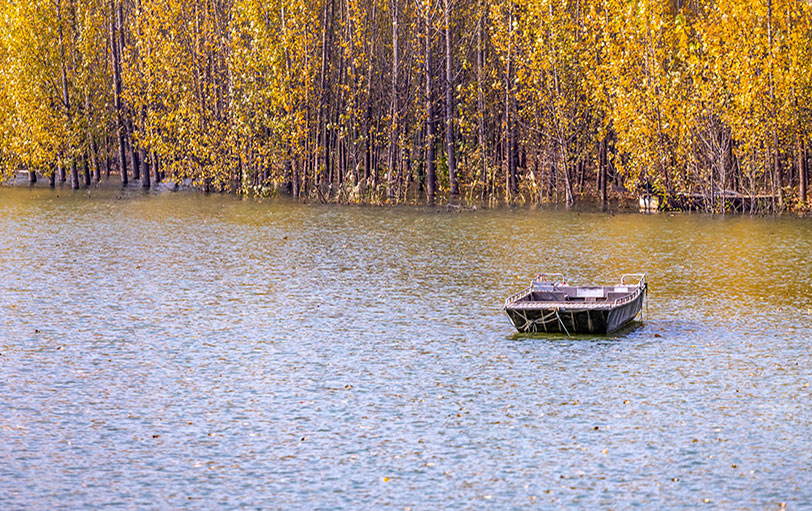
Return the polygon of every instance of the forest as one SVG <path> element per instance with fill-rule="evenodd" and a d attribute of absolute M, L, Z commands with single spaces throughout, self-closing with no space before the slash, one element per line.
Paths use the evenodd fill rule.
<path fill-rule="evenodd" d="M 659 196 L 663 207 L 677 206 L 689 198 L 702 210 L 721 213 L 734 207 L 730 198 L 739 197 L 742 212 L 806 211 L 812 138 L 812 4 L 805 0 L 369 0 L 0 0 L 0 180 L 9 180 L 21 172 L 78 189 L 108 178 L 147 188 L 162 182 L 188 182 L 201 189 L 259 196 L 286 193 L 302 200 L 376 204 L 456 202 L 500 204 L 601 203 L 646 192 Z"/>

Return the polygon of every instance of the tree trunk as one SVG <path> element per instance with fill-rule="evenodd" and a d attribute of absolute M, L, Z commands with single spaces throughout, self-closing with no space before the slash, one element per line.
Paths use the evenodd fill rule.
<path fill-rule="evenodd" d="M 98 151 L 98 146 L 95 139 L 91 139 L 91 152 L 92 162 L 94 173 L 94 179 L 96 183 L 100 182 L 101 178 L 101 170 L 100 159 Z"/>
<path fill-rule="evenodd" d="M 80 188 L 78 170 L 77 164 L 75 158 L 71 158 L 71 189 L 75 190 Z"/>
<path fill-rule="evenodd" d="M 798 142 L 798 148 L 799 158 L 798 162 L 799 184 L 799 196 L 801 206 L 806 206 L 807 202 L 808 167 L 806 145 L 799 137 Z"/>
<path fill-rule="evenodd" d="M 783 207 L 783 174 L 779 159 L 778 138 L 776 122 L 777 112 L 774 85 L 773 35 L 772 12 L 772 0 L 767 0 L 768 57 L 769 59 L 769 87 L 771 116 L 772 132 L 772 160 L 773 182 L 773 189 L 777 186 L 778 202 L 779 209 Z"/>
<path fill-rule="evenodd" d="M 513 3 L 510 3 L 508 17 L 508 28 L 509 34 L 507 58 L 505 72 L 504 136 L 502 143 L 502 153 L 505 163 L 505 193 L 507 202 L 512 200 L 517 191 L 517 178 L 516 174 L 515 161 L 513 157 L 513 149 L 515 142 L 515 132 L 512 107 L 514 106 L 513 96 L 514 92 L 513 85 L 513 46 L 514 42 L 513 25 L 514 21 L 513 10 Z"/>
<path fill-rule="evenodd" d="M 116 122 L 116 126 L 119 160 L 119 166 L 122 185 L 126 186 L 128 183 L 127 164 L 125 142 L 125 128 L 122 116 L 123 114 L 121 97 L 122 91 L 121 68 L 119 49 L 119 38 L 116 37 L 116 32 L 121 30 L 121 12 L 116 6 L 115 0 L 110 0 L 111 13 L 110 28 L 110 37 L 111 51 L 113 62 L 113 94 Z"/>
<path fill-rule="evenodd" d="M 511 189 L 511 196 L 518 196 L 518 172 L 517 168 L 518 154 L 518 143 L 516 135 L 516 123 L 515 118 L 516 112 L 513 94 L 513 90 L 511 90 L 510 106 L 509 110 L 508 137 L 507 151 L 509 180 Z"/>
<path fill-rule="evenodd" d="M 444 7 L 445 41 L 446 46 L 445 65 L 446 105 L 445 115 L 446 119 L 446 141 L 447 161 L 449 180 L 449 191 L 452 196 L 458 195 L 459 193 L 456 170 L 456 155 L 455 118 L 453 65 L 452 38 L 450 19 L 450 4 L 451 0 L 445 0 Z"/>
<path fill-rule="evenodd" d="M 132 120 L 128 119 L 127 123 L 128 139 L 128 145 L 130 153 L 130 160 L 132 165 L 133 177 L 134 182 L 141 180 L 141 168 L 139 155 L 139 151 L 136 145 L 134 126 Z"/>
<path fill-rule="evenodd" d="M 139 150 L 141 167 L 141 184 L 143 188 L 150 188 L 151 184 L 150 175 L 150 171 L 149 166 L 147 160 L 147 154 L 146 150 L 142 146 Z"/>
<path fill-rule="evenodd" d="M 85 187 L 90 187 L 91 183 L 91 175 L 89 165 L 89 160 L 85 157 L 83 164 L 83 173 L 85 185 Z"/>
<path fill-rule="evenodd" d="M 564 177 L 565 195 L 566 206 L 569 207 L 574 204 L 574 199 L 572 189 L 572 185 L 570 177 L 570 172 L 568 162 L 568 152 L 564 143 L 561 143 L 560 154 L 563 177 Z"/>
<path fill-rule="evenodd" d="M 483 33 L 484 29 L 482 0 L 478 1 L 477 46 L 477 78 L 478 140 L 480 160 L 480 179 L 478 180 L 482 187 L 480 199 L 484 199 L 486 186 L 487 172 L 487 161 L 486 157 L 487 151 L 485 139 L 484 114 L 484 98 L 482 82 L 483 56 Z"/>
<path fill-rule="evenodd" d="M 392 54 L 391 97 L 389 148 L 388 154 L 387 175 L 387 200 L 391 201 L 394 197 L 392 175 L 396 162 L 398 143 L 398 134 L 399 130 L 398 123 L 398 84 L 399 62 L 398 27 L 398 21 L 399 11 L 398 0 L 393 0 L 392 4 Z"/>
<path fill-rule="evenodd" d="M 161 173 L 158 160 L 158 156 L 156 152 L 152 150 L 150 161 L 154 178 L 154 182 L 156 186 L 162 181 L 161 177 Z"/>
<path fill-rule="evenodd" d="M 435 200 L 436 192 L 436 179 L 434 145 L 435 144 L 434 125 L 434 119 L 433 115 L 434 111 L 432 69 L 432 42 L 430 20 L 430 10 L 427 5 L 425 19 L 425 97 L 426 119 L 426 138 L 425 142 L 426 150 L 426 191 L 427 201 L 429 205 L 433 205 Z"/>
<path fill-rule="evenodd" d="M 321 52 L 321 61 L 319 85 L 319 101 L 316 126 L 316 146 L 313 152 L 314 162 L 314 175 L 316 186 L 321 190 L 322 182 L 326 181 L 328 172 L 327 165 L 328 152 L 327 131 L 327 125 L 329 118 L 326 122 L 324 112 L 327 108 L 327 63 L 330 49 L 329 36 L 331 29 L 331 9 L 333 1 L 329 0 L 324 3 L 322 27 Z"/>
<path fill-rule="evenodd" d="M 607 149 L 606 134 L 601 139 L 599 153 L 599 171 L 600 193 L 601 208 L 605 210 L 607 205 Z"/>
<path fill-rule="evenodd" d="M 33 170 L 29 170 L 28 173 L 28 181 L 30 185 L 32 185 L 36 184 L 37 180 L 37 176 L 35 171 Z"/>
<path fill-rule="evenodd" d="M 779 209 L 782 209 L 784 205 L 783 194 L 784 181 L 783 168 L 780 161 L 778 142 L 777 128 L 774 123 L 772 137 L 772 157 L 773 169 L 777 185 L 778 203 Z"/>
<path fill-rule="evenodd" d="M 61 61 L 62 100 L 67 120 L 69 131 L 72 127 L 72 115 L 68 83 L 67 78 L 66 60 L 64 51 L 63 36 L 63 30 L 61 20 L 61 2 L 57 6 L 57 15 L 60 20 L 59 27 L 59 42 Z M 72 174 L 71 179 L 72 188 L 77 190 L 78 186 L 78 176 L 76 175 L 75 158 L 71 154 L 72 165 L 71 170 Z M 72 153 L 72 145 L 69 140 L 68 145 L 68 154 Z"/>
<path fill-rule="evenodd" d="M 104 164 L 105 179 L 109 180 L 111 168 L 110 147 L 109 138 L 110 137 L 106 136 L 104 146 L 104 156 L 103 160 Z"/>

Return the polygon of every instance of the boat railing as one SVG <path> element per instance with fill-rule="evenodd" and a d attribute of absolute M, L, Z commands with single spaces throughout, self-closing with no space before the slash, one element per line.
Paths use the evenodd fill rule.
<path fill-rule="evenodd" d="M 620 281 L 621 285 L 632 285 L 626 283 L 626 279 L 634 278 L 638 281 L 634 284 L 636 287 L 634 292 L 626 296 L 619 298 L 614 301 L 614 305 L 621 305 L 636 300 L 639 296 L 645 290 L 647 285 L 646 280 L 646 275 L 642 273 L 634 273 L 630 274 L 622 274 Z"/>
<path fill-rule="evenodd" d="M 523 290 L 507 298 L 504 305 L 506 307 L 512 303 L 521 299 L 529 295 L 533 292 L 534 287 L 533 285 L 537 283 L 548 283 L 554 286 L 558 285 L 564 282 L 564 275 L 560 273 L 540 273 L 531 281 L 531 285 Z"/>
<path fill-rule="evenodd" d="M 505 300 L 504 307 L 505 308 L 512 303 L 521 299 L 527 296 L 532 293 L 533 287 L 531 286 L 509 297 Z"/>
<path fill-rule="evenodd" d="M 646 287 L 646 275 L 643 273 L 631 273 L 629 274 L 623 274 L 620 279 L 620 284 L 624 286 L 629 285 L 635 285 L 635 290 L 629 295 L 616 299 L 612 303 L 615 305 L 622 305 L 637 299 L 640 293 L 644 291 Z M 539 282 L 545 282 L 550 283 L 554 286 L 564 282 L 564 275 L 559 273 L 542 273 L 533 279 L 530 286 L 519 292 L 507 298 L 504 303 L 504 308 L 513 303 L 531 294 L 534 288 L 532 284 Z M 626 282 L 631 279 L 637 279 L 634 284 Z M 551 280 L 551 277 L 560 277 L 555 281 Z"/>
<path fill-rule="evenodd" d="M 645 285 L 646 281 L 646 275 L 643 273 L 631 273 L 627 274 L 623 274 L 620 279 L 620 285 L 632 285 L 627 283 L 627 279 L 635 279 L 635 285 L 639 287 Z"/>
<path fill-rule="evenodd" d="M 613 305 L 622 305 L 626 303 L 630 302 L 636 299 L 642 291 L 642 288 L 636 288 L 634 292 L 628 295 L 618 299 L 614 300 Z"/>

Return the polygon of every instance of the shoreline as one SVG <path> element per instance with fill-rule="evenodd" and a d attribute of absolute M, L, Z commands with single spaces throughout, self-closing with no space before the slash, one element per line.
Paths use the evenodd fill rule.
<path fill-rule="evenodd" d="M 647 210 L 637 207 L 639 199 L 629 196 L 623 197 L 615 196 L 603 209 L 598 198 L 587 195 L 568 207 L 565 202 L 535 202 L 528 200 L 518 200 L 509 203 L 503 200 L 470 201 L 460 196 L 453 202 L 445 194 L 431 206 L 424 200 L 416 200 L 413 193 L 410 200 L 390 203 L 385 200 L 373 201 L 349 201 L 333 196 L 329 199 L 322 199 L 323 195 L 313 192 L 306 198 L 295 198 L 281 187 L 267 190 L 267 195 L 252 194 L 248 195 L 225 190 L 219 191 L 207 191 L 193 184 L 191 178 L 186 178 L 178 184 L 169 178 L 146 189 L 137 181 L 131 181 L 124 186 L 114 173 L 98 182 L 93 181 L 90 187 L 82 186 L 78 189 L 72 189 L 68 181 L 51 186 L 48 180 L 39 175 L 36 183 L 29 182 L 27 171 L 19 171 L 15 178 L 0 184 L 0 188 L 52 189 L 58 191 L 81 192 L 100 190 L 154 193 L 192 193 L 204 195 L 221 195 L 244 199 L 252 199 L 260 202 L 271 199 L 283 199 L 305 205 L 328 205 L 383 208 L 407 207 L 414 208 L 431 208 L 437 211 L 458 212 L 458 213 L 493 209 L 513 209 L 567 211 L 578 213 L 631 214 L 651 215 L 664 214 L 702 214 L 722 217 L 726 216 L 791 217 L 802 219 L 812 217 L 812 211 L 796 210 L 787 210 L 774 212 L 767 209 L 751 213 L 738 211 L 719 212 L 700 209 L 669 209 Z"/>

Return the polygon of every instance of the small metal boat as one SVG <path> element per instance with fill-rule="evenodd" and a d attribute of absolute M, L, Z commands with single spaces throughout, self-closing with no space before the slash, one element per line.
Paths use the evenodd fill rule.
<path fill-rule="evenodd" d="M 610 333 L 622 327 L 634 319 L 641 311 L 647 287 L 645 274 L 622 274 L 619 284 L 607 286 L 573 286 L 566 283 L 562 274 L 540 274 L 531 283 L 529 287 L 507 299 L 504 305 L 504 309 L 515 327 L 522 333 L 555 332 L 570 334 L 603 334 Z"/>

